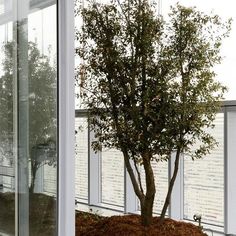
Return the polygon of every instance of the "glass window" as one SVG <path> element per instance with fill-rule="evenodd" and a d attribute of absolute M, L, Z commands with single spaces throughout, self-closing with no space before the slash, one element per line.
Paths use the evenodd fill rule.
<path fill-rule="evenodd" d="M 0 234 L 27 236 L 28 235 L 55 235 L 57 228 L 56 200 L 57 196 L 57 12 L 56 1 L 52 0 L 48 1 L 37 0 L 33 1 L 25 0 L 19 1 L 0 0 L 0 116 Z M 13 11 L 16 7 L 18 11 Z"/>
<path fill-rule="evenodd" d="M 155 180 L 156 191 L 153 208 L 153 212 L 156 214 L 160 214 L 164 204 L 165 199 L 167 194 L 168 188 L 168 162 L 166 161 L 161 162 L 161 161 L 156 162 L 158 161 L 153 160 L 151 164 L 153 169 Z M 141 176 L 142 184 L 144 188 L 144 193 L 146 190 L 145 177 L 145 173 L 143 168 L 142 165 L 140 169 L 141 171 Z M 138 208 L 140 211 L 140 204 L 138 201 Z M 168 215 L 168 211 L 167 209 L 167 213 Z"/>
<path fill-rule="evenodd" d="M 101 202 L 107 204 L 114 205 L 120 207 L 124 207 L 124 163 L 123 156 L 122 152 L 119 151 L 115 149 L 103 149 L 101 153 Z"/>
<path fill-rule="evenodd" d="M 16 134 L 15 136 L 16 125 L 14 124 L 16 120 L 14 113 L 16 107 L 14 103 L 14 95 L 16 91 L 16 84 L 13 78 L 12 58 L 13 52 L 12 43 L 13 33 L 12 22 L 3 23 L 3 25 L 0 21 L 0 236 L 2 233 L 6 233 L 10 235 L 15 235 L 15 206 L 16 202 L 15 193 L 16 188 L 15 183 L 15 172 L 16 148 L 15 150 L 16 142 Z M 6 5 L 4 1 L 0 1 L 0 18 L 6 14 Z"/>
<path fill-rule="evenodd" d="M 89 140 L 88 139 L 88 129 L 87 118 L 76 117 L 75 122 L 76 137 L 75 152 L 75 194 L 78 201 L 83 201 L 88 202 L 88 144 Z"/>
<path fill-rule="evenodd" d="M 193 214 L 201 214 L 203 222 L 220 226 L 224 226 L 224 134 L 224 113 L 219 113 L 216 118 L 215 123 L 215 128 L 209 132 L 214 136 L 218 143 L 218 147 L 215 148 L 210 154 L 206 156 L 202 159 L 192 161 L 191 158 L 185 157 L 184 162 L 184 215 L 185 219 L 193 220 Z"/>

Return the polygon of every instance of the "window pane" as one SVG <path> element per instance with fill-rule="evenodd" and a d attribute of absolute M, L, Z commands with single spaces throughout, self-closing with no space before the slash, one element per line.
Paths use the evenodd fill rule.
<path fill-rule="evenodd" d="M 55 0 L 47 1 L 39 0 L 35 1 L 25 0 L 16 1 L 8 0 L 0 0 L 0 234 L 27 236 L 28 235 L 56 235 L 56 211 L 57 161 L 57 69 L 56 63 L 57 59 L 57 25 L 57 9 Z M 17 194 L 13 193 L 17 189 Z"/>
<path fill-rule="evenodd" d="M 202 159 L 193 161 L 185 157 L 184 164 L 184 218 L 192 220 L 194 214 L 202 214 L 202 221 L 206 223 L 222 226 L 224 225 L 224 134 L 224 115 L 221 113 L 219 113 L 216 118 L 215 122 L 215 128 L 211 131 L 212 135 L 217 139 L 218 145 L 210 154 L 206 156 Z"/>
<path fill-rule="evenodd" d="M 104 149 L 101 154 L 101 193 L 102 203 L 103 203 L 124 207 L 124 165 L 123 154 L 119 151 L 115 149 Z"/>
<path fill-rule="evenodd" d="M 76 139 L 75 152 L 75 177 L 76 175 L 75 184 L 75 194 L 79 201 L 84 200 L 88 203 L 88 129 L 87 118 L 78 118 L 78 116 L 75 120 Z"/>
<path fill-rule="evenodd" d="M 153 164 L 153 168 L 155 177 L 156 189 L 156 194 L 154 204 L 154 212 L 156 213 L 160 213 L 164 204 L 168 188 L 168 162 L 156 162 L 154 163 Z M 167 212 L 166 214 L 168 214 L 168 209 Z"/>
<path fill-rule="evenodd" d="M 0 235 L 3 233 L 7 233 L 9 235 L 14 235 L 15 233 L 15 162 L 15 157 L 16 151 L 15 147 L 16 143 L 16 136 L 15 131 L 16 129 L 14 111 L 16 108 L 14 95 L 16 90 L 13 73 L 13 68 L 10 66 L 12 61 L 12 55 L 14 54 L 12 44 L 13 31 L 12 28 L 12 22 L 7 22 L 9 23 L 0 24 Z M 5 3 L 2 1 L 0 1 L 0 16 L 5 13 L 6 7 Z"/>
<path fill-rule="evenodd" d="M 56 214 L 57 178 L 57 87 L 57 67 L 56 63 L 57 59 L 57 14 L 56 1 L 51 1 L 48 5 L 44 5 L 45 1 L 41 0 L 30 1 L 29 8 L 34 8 L 28 16 L 28 20 L 27 24 L 28 30 L 28 63 L 26 71 L 28 72 L 28 106 L 28 122 L 28 135 L 26 132 L 25 136 L 28 136 L 29 160 L 30 167 L 29 168 L 29 231 L 30 235 L 55 235 L 56 231 L 56 222 L 57 218 Z M 26 114 L 20 112 L 20 120 L 27 119 Z"/>
<path fill-rule="evenodd" d="M 163 162 L 152 161 L 152 166 L 154 174 L 155 180 L 156 192 L 153 209 L 153 212 L 157 214 L 160 214 L 165 200 L 168 188 L 168 162 L 165 161 Z M 145 173 L 143 167 L 141 167 L 141 176 L 142 184 L 144 188 L 144 193 L 146 190 L 145 177 Z M 138 208 L 140 211 L 140 204 L 138 201 Z M 167 212 L 166 214 L 168 214 L 168 209 Z"/>

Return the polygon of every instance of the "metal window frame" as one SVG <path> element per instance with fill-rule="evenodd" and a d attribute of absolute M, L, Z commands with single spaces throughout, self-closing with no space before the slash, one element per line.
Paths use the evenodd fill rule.
<path fill-rule="evenodd" d="M 236 175 L 235 167 L 236 165 L 236 161 L 235 157 L 236 149 L 235 143 L 236 137 L 236 131 L 235 133 L 236 125 L 236 101 L 229 101 L 224 104 L 224 143 L 224 207 L 225 211 L 224 212 L 224 233 L 227 235 L 236 235 L 236 224 L 235 226 L 236 213 L 235 208 L 236 210 L 236 181 L 235 183 Z"/>
<path fill-rule="evenodd" d="M 58 125 L 59 129 L 58 138 L 58 152 L 59 150 L 58 170 L 58 236 L 75 236 L 75 173 L 74 168 L 75 164 L 74 153 L 74 129 L 75 125 L 74 119 L 75 115 L 74 106 L 74 36 L 74 0 L 58 0 L 58 60 L 59 83 L 58 85 L 59 89 L 58 96 Z"/>

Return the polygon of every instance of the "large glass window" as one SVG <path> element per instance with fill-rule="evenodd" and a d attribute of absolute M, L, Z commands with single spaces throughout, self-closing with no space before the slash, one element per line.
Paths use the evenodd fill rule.
<path fill-rule="evenodd" d="M 103 149 L 101 153 L 101 202 L 105 204 L 114 205 L 114 206 L 123 207 L 124 205 L 124 164 L 123 153 L 115 149 Z"/>
<path fill-rule="evenodd" d="M 161 162 L 162 161 L 153 160 L 151 164 L 153 169 L 155 179 L 156 193 L 154 201 L 153 210 L 154 213 L 156 214 L 160 214 L 164 204 L 165 199 L 167 194 L 168 188 L 168 163 L 167 161 Z M 145 177 L 145 173 L 143 167 L 141 166 L 140 170 L 142 183 L 144 187 L 144 191 L 146 191 Z M 138 201 L 138 209 L 141 210 L 140 204 Z M 167 209 L 167 213 L 168 215 L 168 211 Z"/>
<path fill-rule="evenodd" d="M 16 143 L 16 136 L 14 132 L 16 131 L 16 125 L 15 127 L 16 118 L 14 114 L 16 107 L 14 103 L 14 96 L 16 88 L 16 84 L 13 78 L 13 71 L 14 71 L 12 67 L 13 53 L 12 43 L 13 39 L 13 23 L 4 21 L 1 23 L 0 21 L 0 234 L 5 233 L 11 235 L 15 235 L 15 205 L 16 201 L 15 192 L 16 188 L 15 181 L 15 177 L 16 149 L 15 151 Z M 3 20 L 3 16 L 7 13 L 7 7 L 4 1 L 0 1 L 0 16 Z"/>
<path fill-rule="evenodd" d="M 202 159 L 193 161 L 192 162 L 191 158 L 186 157 L 184 161 L 184 215 L 185 219 L 193 220 L 193 214 L 202 214 L 202 222 L 212 224 L 219 226 L 224 226 L 224 134 L 224 114 L 219 112 L 214 123 L 216 127 L 209 132 L 214 136 L 218 143 L 218 147 L 217 147 L 209 154 Z"/>
<path fill-rule="evenodd" d="M 87 204 L 88 200 L 88 157 L 89 159 L 88 152 L 89 137 L 88 130 L 87 117 L 77 117 L 75 121 L 76 138 L 75 151 L 75 195 L 78 201 L 86 202 Z"/>
<path fill-rule="evenodd" d="M 55 235 L 57 223 L 56 205 L 57 193 L 57 30 L 57 14 L 56 1 L 52 0 L 48 1 L 36 0 L 32 1 L 26 0 L 18 1 L 0 0 L 0 117 L 0 234 L 25 236 L 30 235 Z"/>

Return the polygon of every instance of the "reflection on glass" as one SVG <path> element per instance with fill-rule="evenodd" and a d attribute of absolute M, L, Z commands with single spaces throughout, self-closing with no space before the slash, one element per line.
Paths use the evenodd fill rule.
<path fill-rule="evenodd" d="M 57 143 L 57 82 L 56 59 L 56 5 L 52 6 L 35 11 L 28 16 L 28 110 L 28 121 L 29 125 L 28 132 L 29 144 L 28 142 L 29 152 L 29 221 L 30 235 L 56 235 L 56 208 L 57 170 L 56 166 L 57 162 L 57 153 L 56 149 Z M 41 1 L 35 1 L 30 4 L 36 4 Z"/>
<path fill-rule="evenodd" d="M 40 0 L 34 1 L 24 0 L 19 4 L 15 1 L 0 1 L 0 234 L 26 236 L 30 235 L 37 236 L 42 235 L 47 236 L 56 235 L 56 225 L 57 163 L 57 79 L 56 50 L 57 46 L 56 23 L 56 1 L 44 1 Z M 13 3 L 17 5 L 18 22 L 11 22 L 13 14 Z M 17 222 L 19 223 L 16 228 L 18 232 L 14 229 Z"/>
<path fill-rule="evenodd" d="M 12 60 L 13 50 L 11 46 L 12 37 L 13 33 L 12 28 L 12 22 L 0 25 L 0 235 L 3 233 L 7 233 L 7 235 L 15 235 L 15 155 L 14 151 L 15 142 L 14 129 L 15 131 L 13 112 L 14 108 L 14 94 L 15 90 L 13 76 Z M 0 17 L 5 11 L 5 7 L 2 2 L 0 9 Z"/>
<path fill-rule="evenodd" d="M 193 161 L 191 159 L 186 157 L 184 161 L 184 218 L 192 220 L 194 214 L 202 214 L 202 221 L 206 223 L 222 226 L 224 225 L 224 134 L 224 115 L 221 113 L 219 113 L 216 118 L 215 122 L 215 128 L 211 130 L 211 134 L 217 139 L 218 145 L 210 154 L 206 156 L 202 159 Z"/>

